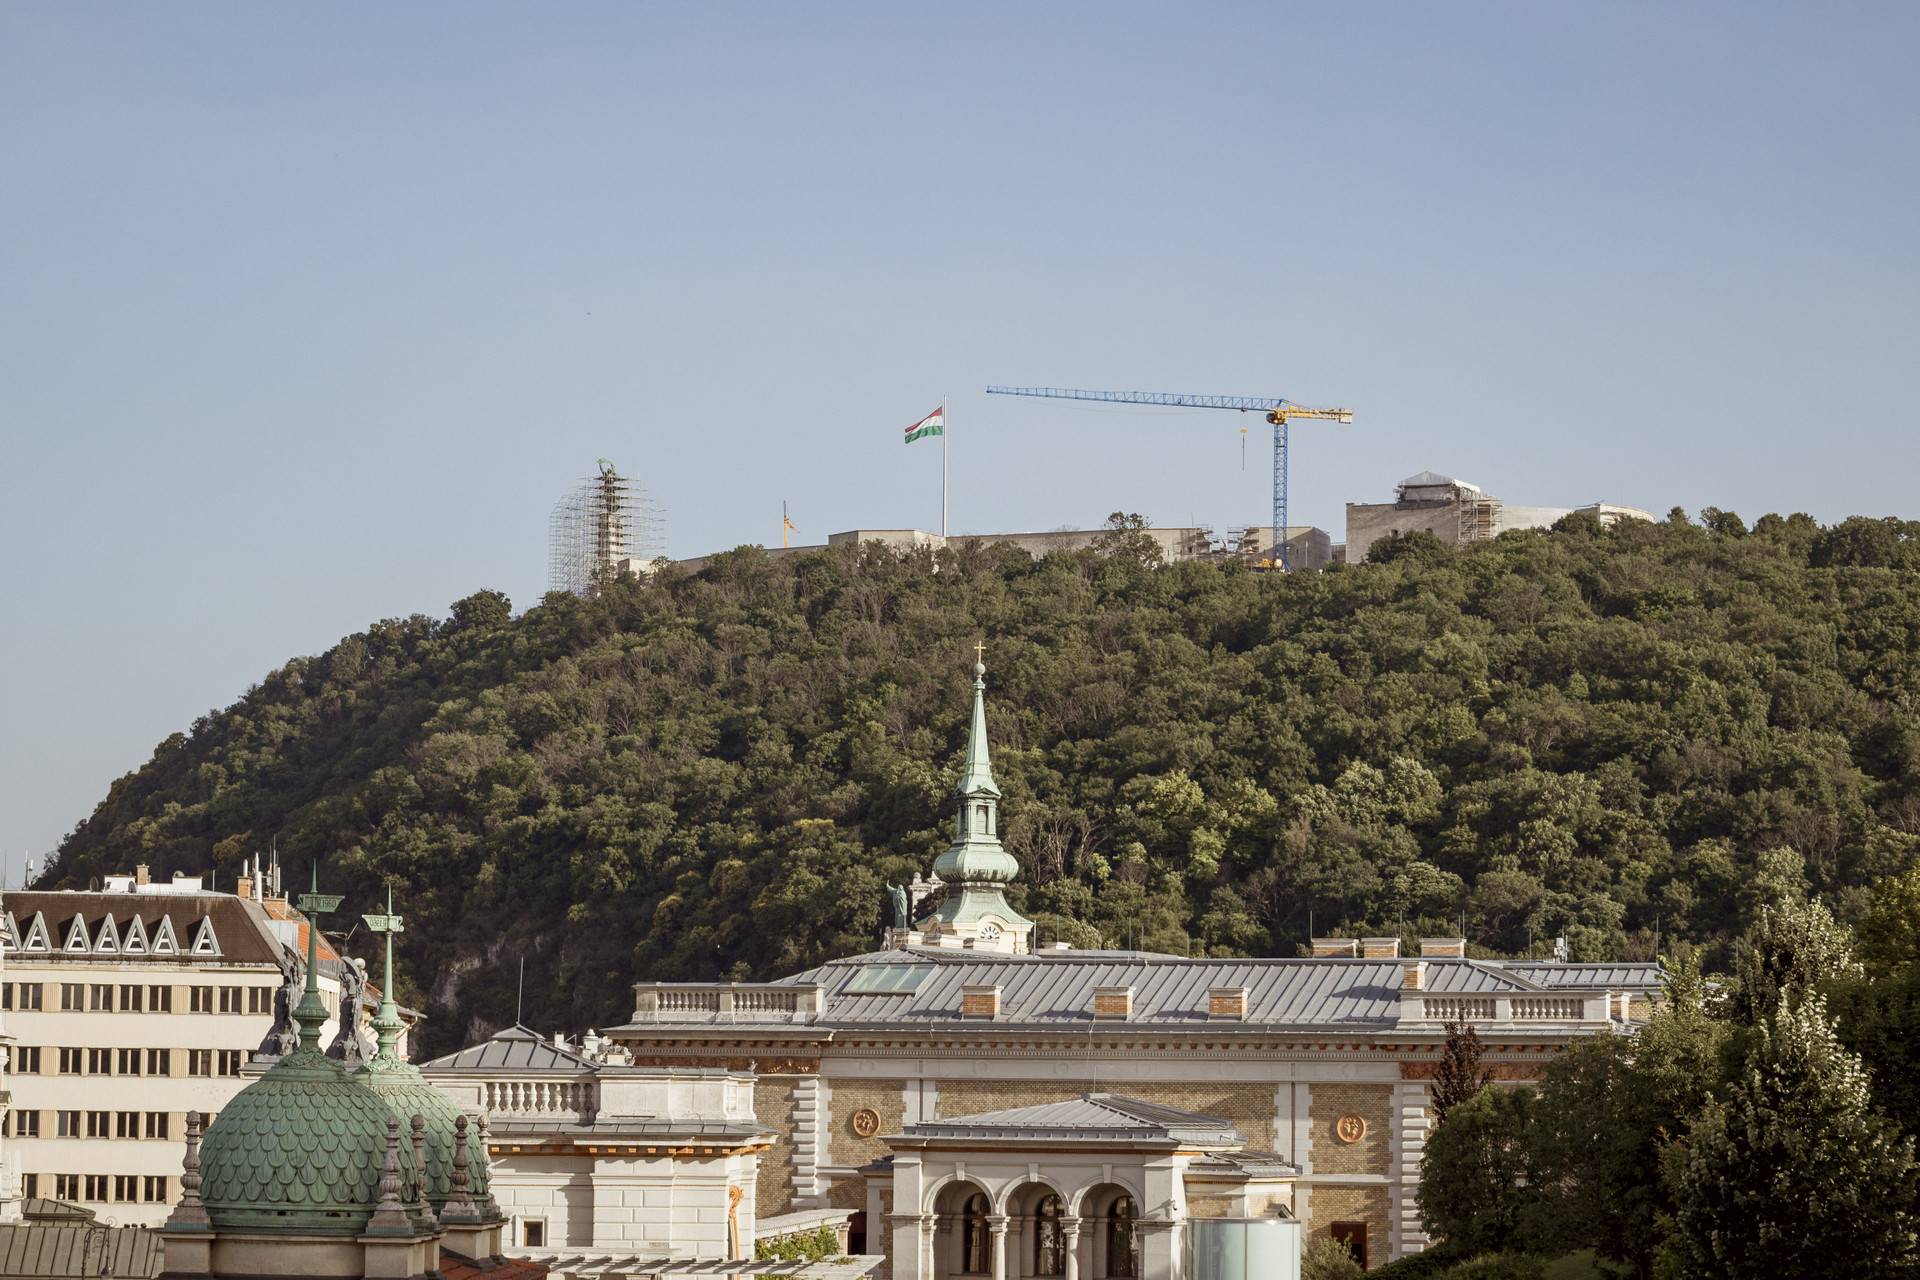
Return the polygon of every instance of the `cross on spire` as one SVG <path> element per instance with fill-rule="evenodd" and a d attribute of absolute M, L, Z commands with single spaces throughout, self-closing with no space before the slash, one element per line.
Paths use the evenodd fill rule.
<path fill-rule="evenodd" d="M 984 646 L 984 641 L 976 641 L 976 647 L 977 663 L 983 664 Z"/>

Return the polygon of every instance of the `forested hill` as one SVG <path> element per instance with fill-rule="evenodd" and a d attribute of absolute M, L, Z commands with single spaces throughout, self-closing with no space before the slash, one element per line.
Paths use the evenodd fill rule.
<path fill-rule="evenodd" d="M 68 837 L 41 884 L 70 887 L 147 862 L 156 875 L 217 869 L 222 886 L 272 841 L 301 885 L 318 857 L 323 885 L 364 911 L 389 882 L 406 920 L 403 997 L 431 1014 L 425 1045 L 438 1052 L 513 1019 L 517 964 L 525 957 L 529 1022 L 576 1029 L 625 1020 L 634 978 L 773 977 L 874 943 L 888 884 L 926 870 L 950 833 L 949 795 L 965 740 L 974 641 L 984 637 L 995 770 L 1006 795 L 1006 837 L 1025 869 L 1012 897 L 1052 937 L 1180 952 L 1295 954 L 1309 931 L 1333 934 L 1451 932 L 1462 916 L 1476 946 L 1513 953 L 1566 932 L 1576 958 L 1631 956 L 1706 946 L 1710 965 L 1763 902 L 1813 892 L 1852 917 L 1876 878 L 1914 863 L 1920 834 L 1920 526 L 1859 518 L 1824 531 L 1803 515 L 1755 522 L 1712 511 L 1606 531 L 1584 515 L 1456 553 L 1421 533 L 1377 547 L 1380 563 L 1284 577 L 1195 562 L 1161 567 L 1123 531 L 1108 555 L 1056 553 L 1037 563 L 1009 546 L 907 556 L 847 546 L 776 561 L 754 548 L 718 556 L 702 574 L 618 581 L 593 601 L 554 594 L 516 619 L 495 592 L 459 601 L 448 620 L 390 619 L 270 674 L 235 704 L 167 740 Z"/>

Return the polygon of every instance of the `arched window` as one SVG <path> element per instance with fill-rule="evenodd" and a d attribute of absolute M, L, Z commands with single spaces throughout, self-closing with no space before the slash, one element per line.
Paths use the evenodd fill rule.
<path fill-rule="evenodd" d="M 988 1202 L 984 1194 L 975 1194 L 966 1201 L 962 1237 L 962 1249 L 961 1270 L 966 1273 L 985 1274 L 991 1270 L 991 1258 L 988 1247 L 987 1216 Z"/>
<path fill-rule="evenodd" d="M 1138 1277 L 1137 1259 L 1134 1244 L 1135 1204 L 1131 1196 L 1123 1195 L 1114 1200 L 1108 1224 L 1107 1273 L 1110 1277 Z"/>
<path fill-rule="evenodd" d="M 1035 1261 L 1034 1274 L 1038 1276 L 1061 1276 L 1065 1274 L 1065 1250 L 1062 1223 L 1063 1206 L 1060 1197 L 1050 1194 L 1042 1198 L 1036 1210 Z"/>

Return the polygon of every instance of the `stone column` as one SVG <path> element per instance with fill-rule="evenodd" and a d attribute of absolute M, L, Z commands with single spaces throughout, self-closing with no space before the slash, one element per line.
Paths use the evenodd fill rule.
<path fill-rule="evenodd" d="M 1008 1227 L 1010 1219 L 1005 1215 L 988 1215 L 987 1223 L 991 1239 L 991 1263 L 993 1280 L 1008 1280 L 1007 1272 L 1006 1245 Z"/>
<path fill-rule="evenodd" d="M 1064 1268 L 1064 1280 L 1080 1280 L 1079 1253 L 1080 1233 L 1082 1221 L 1079 1217 L 1063 1217 L 1061 1221 L 1062 1243 L 1065 1251 Z"/>
<path fill-rule="evenodd" d="M 1424 1156 L 1424 1146 L 1432 1124 L 1427 1112 L 1427 1086 L 1422 1082 L 1404 1082 L 1394 1088 L 1392 1102 L 1393 1131 L 1390 1148 L 1389 1205 L 1389 1261 L 1425 1250 L 1428 1239 L 1418 1213 L 1416 1198 Z"/>

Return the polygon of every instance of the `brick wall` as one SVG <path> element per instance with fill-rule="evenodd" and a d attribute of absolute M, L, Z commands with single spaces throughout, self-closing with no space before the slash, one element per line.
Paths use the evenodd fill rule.
<path fill-rule="evenodd" d="M 756 1216 L 760 1218 L 772 1217 L 787 1212 L 793 1198 L 794 1167 L 792 1133 L 794 1076 L 765 1076 L 754 1084 L 754 1111 L 761 1124 L 775 1131 L 772 1148 L 761 1154 L 756 1184 Z"/>
<path fill-rule="evenodd" d="M 1315 1186 L 1310 1195 L 1306 1230 L 1308 1246 L 1330 1236 L 1331 1225 L 1336 1222 L 1365 1222 L 1368 1226 L 1368 1261 L 1370 1269 L 1383 1265 L 1390 1258 L 1388 1188 L 1382 1187 Z"/>
<path fill-rule="evenodd" d="M 1392 1087 L 1384 1085 L 1315 1083 L 1311 1095 L 1312 1154 L 1314 1174 L 1386 1174 L 1390 1172 Z M 1366 1134 L 1355 1142 L 1344 1142 L 1335 1129 L 1340 1116 L 1352 1114 L 1365 1120 Z"/>
<path fill-rule="evenodd" d="M 842 1166 L 859 1166 L 889 1154 L 889 1149 L 881 1139 L 883 1135 L 900 1133 L 904 1123 L 903 1081 L 896 1079 L 872 1080 L 835 1080 L 831 1081 L 829 1141 L 830 1157 L 825 1163 Z M 853 1130 L 853 1116 L 862 1109 L 871 1109 L 879 1115 L 880 1126 L 872 1137 L 862 1138 Z"/>

